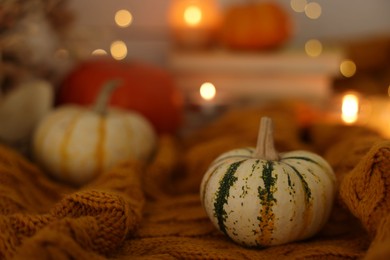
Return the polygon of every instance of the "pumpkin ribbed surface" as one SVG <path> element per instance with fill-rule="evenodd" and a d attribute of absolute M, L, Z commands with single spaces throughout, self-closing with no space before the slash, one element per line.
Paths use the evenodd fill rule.
<path fill-rule="evenodd" d="M 137 114 L 114 109 L 110 109 L 104 116 L 86 108 L 82 108 L 77 106 L 66 106 L 58 109 L 49 114 L 39 126 L 35 133 L 33 144 L 35 159 L 50 173 L 58 179 L 78 184 L 82 184 L 90 180 L 102 171 L 107 169 L 119 162 L 130 158 L 139 159 L 146 159 L 151 153 L 155 144 L 155 135 L 150 124 L 143 118 Z"/>
<path fill-rule="evenodd" d="M 254 158 L 255 149 L 251 148 L 238 149 L 222 154 L 213 162 L 204 176 L 201 185 L 201 199 L 204 207 L 210 219 L 217 228 L 238 243 L 248 246 L 266 246 L 282 244 L 307 238 L 313 235 L 321 229 L 327 220 L 331 211 L 335 190 L 334 186 L 335 178 L 333 171 L 327 162 L 318 155 L 305 151 L 296 151 L 280 154 L 280 159 L 275 161 Z"/>

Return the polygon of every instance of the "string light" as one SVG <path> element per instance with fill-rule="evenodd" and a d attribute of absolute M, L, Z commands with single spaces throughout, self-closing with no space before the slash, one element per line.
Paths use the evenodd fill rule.
<path fill-rule="evenodd" d="M 120 9 L 122 10 L 118 10 L 115 15 L 115 21 L 118 26 L 123 28 L 126 27 L 130 26 L 132 24 L 133 18 L 132 14 L 127 10 L 125 9 Z"/>
<path fill-rule="evenodd" d="M 305 11 L 305 8 L 307 4 L 307 1 L 305 0 L 291 0 L 290 3 L 291 8 L 296 12 L 301 13 Z"/>
<path fill-rule="evenodd" d="M 310 39 L 312 40 L 308 40 L 305 44 L 305 50 L 307 55 L 311 57 L 317 57 L 321 55 L 323 49 L 322 44 L 319 40 L 315 39 Z"/>
<path fill-rule="evenodd" d="M 122 41 L 115 41 L 111 44 L 110 49 L 110 51 L 113 58 L 117 60 L 121 60 L 125 58 L 127 55 L 127 48 L 126 44 Z"/>
<path fill-rule="evenodd" d="M 107 55 L 107 52 L 105 50 L 101 49 L 96 49 L 90 53 L 94 56 L 102 56 Z"/>
<path fill-rule="evenodd" d="M 319 3 L 315 2 L 311 2 L 311 3 L 306 4 L 305 9 L 305 13 L 308 18 L 313 19 L 317 19 L 321 16 L 322 10 L 321 5 Z"/>
<path fill-rule="evenodd" d="M 345 60 L 341 62 L 340 67 L 340 71 L 342 75 L 348 78 L 354 76 L 356 72 L 356 64 L 351 60 Z"/>

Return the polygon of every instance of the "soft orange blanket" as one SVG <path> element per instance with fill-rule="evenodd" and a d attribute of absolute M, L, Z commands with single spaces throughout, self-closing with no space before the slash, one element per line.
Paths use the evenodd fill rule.
<path fill-rule="evenodd" d="M 73 188 L 49 179 L 43 171 L 20 155 L 6 147 L 0 147 L 0 258 L 11 259 L 253 259 L 390 259 L 390 141 L 382 139 L 376 134 L 363 128 L 313 124 L 303 132 L 291 107 L 274 107 L 231 112 L 203 130 L 183 139 L 171 136 L 161 136 L 158 151 L 153 161 L 146 165 L 131 161 L 125 162 L 98 177 L 95 181 L 83 187 Z M 259 119 L 263 115 L 273 117 L 275 125 L 275 139 L 277 148 L 282 151 L 304 148 L 318 152 L 328 160 L 337 174 L 339 187 L 337 200 L 331 217 L 323 231 L 309 240 L 263 249 L 248 249 L 235 244 L 216 230 L 206 216 L 200 204 L 198 193 L 200 180 L 209 163 L 220 153 L 228 149 L 255 144 Z"/>

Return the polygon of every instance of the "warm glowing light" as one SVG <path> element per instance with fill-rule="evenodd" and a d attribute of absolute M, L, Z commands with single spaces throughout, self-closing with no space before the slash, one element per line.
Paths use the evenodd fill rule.
<path fill-rule="evenodd" d="M 114 18 L 116 23 L 119 27 L 126 27 L 130 26 L 133 20 L 133 16 L 132 15 L 128 10 L 122 9 L 118 11 L 117 11 Z"/>
<path fill-rule="evenodd" d="M 211 83 L 210 82 L 206 82 L 202 84 L 200 88 L 200 93 L 201 97 L 205 100 L 212 100 L 216 95 L 216 90 L 215 86 Z"/>
<path fill-rule="evenodd" d="M 305 11 L 305 8 L 307 4 L 307 1 L 305 0 L 291 0 L 290 3 L 291 8 L 296 12 L 297 12 L 301 13 Z"/>
<path fill-rule="evenodd" d="M 124 59 L 127 55 L 127 48 L 126 44 L 122 41 L 114 41 L 111 45 L 110 50 L 112 57 L 117 60 L 121 60 Z"/>
<path fill-rule="evenodd" d="M 351 124 L 357 121 L 358 117 L 359 107 L 359 99 L 357 95 L 353 94 L 347 94 L 343 97 L 342 102 L 342 119 L 345 123 L 350 124 Z"/>
<path fill-rule="evenodd" d="M 171 35 L 172 34 L 175 45 L 191 49 L 203 48 L 215 42 L 217 33 L 220 28 L 222 21 L 222 15 L 219 0 L 170 0 L 171 4 L 168 10 L 168 22 Z"/>
<path fill-rule="evenodd" d="M 389 84 L 388 91 L 388 95 L 390 98 L 390 86 Z"/>
<path fill-rule="evenodd" d="M 322 44 L 319 40 L 315 39 L 311 39 L 305 43 L 305 50 L 307 55 L 311 57 L 317 57 L 321 55 L 323 49 Z"/>
<path fill-rule="evenodd" d="M 184 11 L 184 19 L 187 24 L 191 26 L 194 26 L 199 25 L 202 19 L 202 11 L 199 7 L 194 5 L 191 5 L 187 7 L 186 8 Z"/>
<path fill-rule="evenodd" d="M 351 60 L 344 60 L 340 65 L 340 71 L 343 76 L 348 77 L 352 77 L 356 72 L 356 64 Z"/>
<path fill-rule="evenodd" d="M 105 50 L 101 49 L 95 49 L 91 54 L 95 56 L 98 56 L 107 55 L 107 52 Z"/>
<path fill-rule="evenodd" d="M 317 19 L 321 16 L 322 10 L 321 5 L 316 2 L 310 2 L 312 3 L 308 3 L 305 7 L 305 13 L 308 18 L 313 19 Z"/>

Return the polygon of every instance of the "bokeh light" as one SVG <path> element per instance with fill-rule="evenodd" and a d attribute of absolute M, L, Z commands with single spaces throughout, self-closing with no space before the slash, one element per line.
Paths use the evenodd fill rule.
<path fill-rule="evenodd" d="M 321 16 L 322 10 L 321 5 L 319 3 L 315 2 L 309 2 L 305 7 L 305 13 L 308 18 L 313 19 L 317 19 Z"/>
<path fill-rule="evenodd" d="M 200 93 L 201 97 L 205 100 L 212 100 L 216 95 L 216 90 L 215 86 L 211 83 L 210 82 L 206 82 L 202 84 L 200 88 Z"/>
<path fill-rule="evenodd" d="M 107 52 L 103 49 L 96 49 L 94 50 L 90 53 L 94 56 L 100 56 L 107 55 Z"/>
<path fill-rule="evenodd" d="M 347 60 L 342 61 L 340 65 L 340 71 L 343 76 L 348 78 L 353 76 L 354 75 L 355 75 L 357 68 L 356 69 L 356 64 L 351 60 L 347 59 Z"/>
<path fill-rule="evenodd" d="M 122 41 L 114 41 L 111 45 L 110 50 L 112 57 L 117 60 L 121 60 L 124 59 L 127 55 L 127 48 L 126 44 Z"/>
<path fill-rule="evenodd" d="M 127 27 L 131 25 L 133 20 L 133 16 L 132 15 L 128 10 L 122 9 L 118 11 L 117 11 L 114 18 L 116 23 L 119 27 Z"/>
<path fill-rule="evenodd" d="M 351 124 L 357 121 L 358 117 L 359 107 L 359 99 L 357 95 L 351 93 L 344 95 L 344 96 L 342 100 L 342 119 L 345 123 L 350 124 Z"/>
<path fill-rule="evenodd" d="M 296 12 L 300 13 L 305 12 L 305 8 L 307 4 L 307 1 L 305 0 L 291 0 L 290 3 L 291 8 Z"/>
<path fill-rule="evenodd" d="M 308 40 L 305 44 L 305 51 L 308 56 L 313 57 L 317 57 L 321 55 L 323 48 L 322 44 L 319 40 L 315 39 L 310 39 L 312 40 Z"/>
<path fill-rule="evenodd" d="M 186 8 L 184 11 L 184 19 L 187 24 L 191 26 L 195 26 L 199 24 L 201 22 L 202 18 L 202 11 L 199 7 L 194 5 L 191 5 L 187 7 Z"/>

